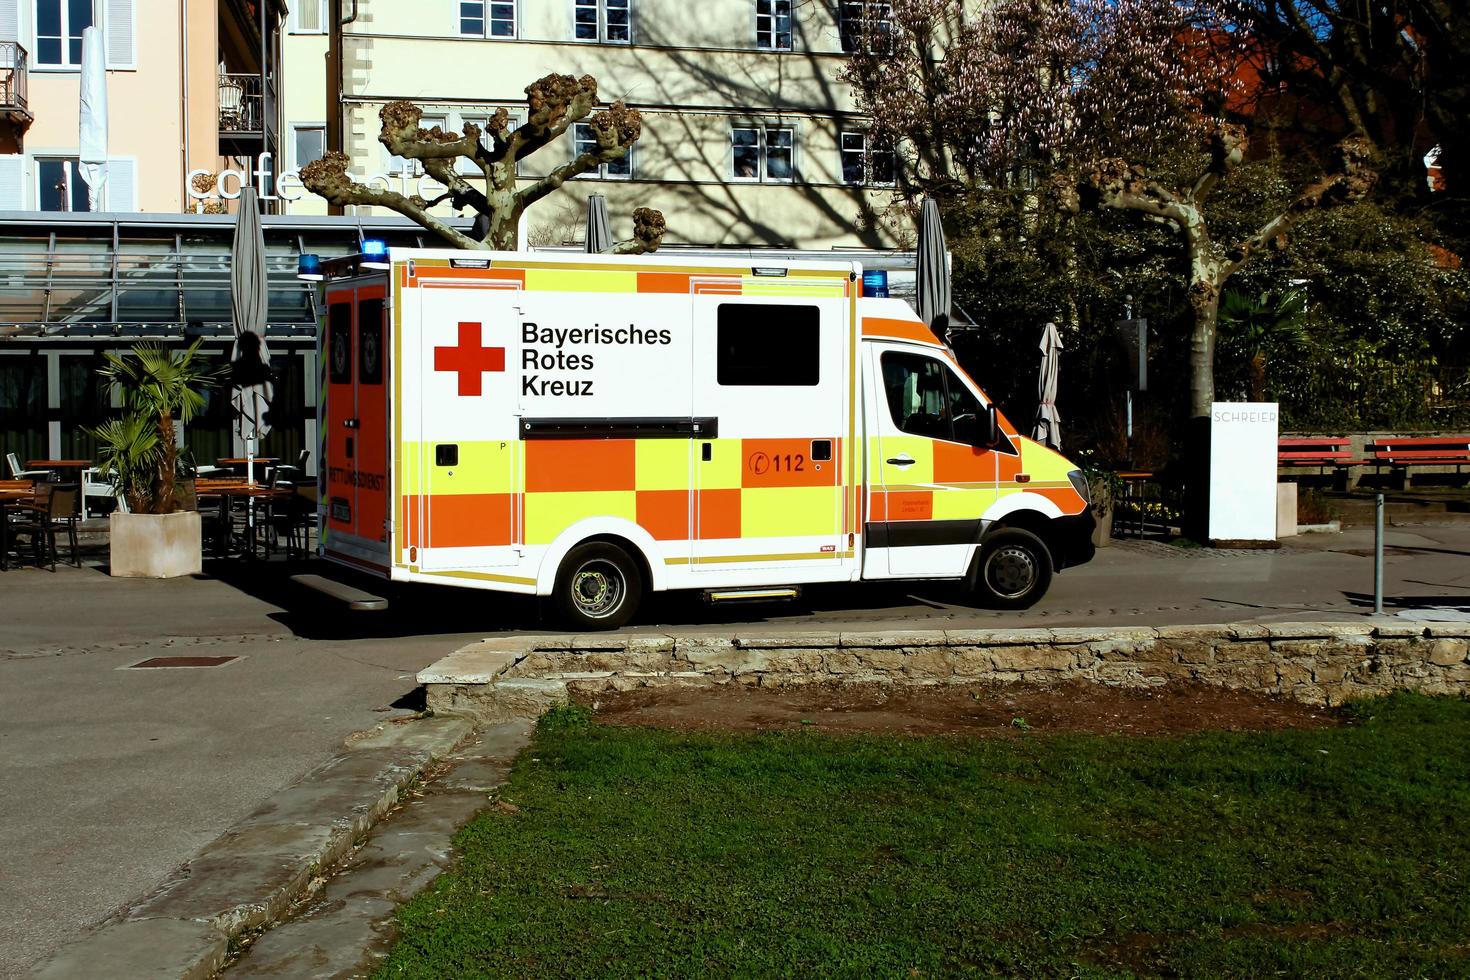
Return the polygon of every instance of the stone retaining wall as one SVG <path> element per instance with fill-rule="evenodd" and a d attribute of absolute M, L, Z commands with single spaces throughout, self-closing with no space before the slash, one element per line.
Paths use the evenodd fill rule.
<path fill-rule="evenodd" d="M 499 720 L 534 715 L 573 694 L 664 685 L 738 684 L 780 687 L 818 682 L 883 682 L 909 685 L 1090 682 L 1123 687 L 1152 687 L 1172 683 L 1196 683 L 1288 697 L 1327 706 L 1401 689 L 1443 694 L 1470 694 L 1470 624 L 1405 623 L 1333 623 L 955 631 L 762 633 L 734 636 L 532 636 L 499 638 L 464 647 L 419 674 L 432 710 Z"/>

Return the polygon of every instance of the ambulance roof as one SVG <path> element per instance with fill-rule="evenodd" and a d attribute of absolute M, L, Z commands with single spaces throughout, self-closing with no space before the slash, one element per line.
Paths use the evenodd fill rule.
<path fill-rule="evenodd" d="M 766 272 L 804 272 L 830 275 L 836 273 L 861 275 L 862 263 L 852 260 L 797 260 L 770 258 L 694 256 L 674 254 L 617 255 L 538 252 L 502 252 L 449 249 L 427 249 L 394 247 L 389 251 L 392 262 L 446 260 L 470 267 L 484 267 L 479 264 L 488 260 L 491 267 L 558 269 L 627 269 L 636 268 L 664 272 L 697 272 L 709 270 L 737 270 L 759 276 Z"/>

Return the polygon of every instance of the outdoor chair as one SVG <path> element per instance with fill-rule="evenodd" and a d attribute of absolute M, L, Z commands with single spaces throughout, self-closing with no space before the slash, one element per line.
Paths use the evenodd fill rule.
<path fill-rule="evenodd" d="M 272 486 L 296 486 L 304 478 L 307 461 L 310 455 L 310 450 L 302 450 L 295 464 L 281 464 L 275 467 L 270 481 Z"/>
<path fill-rule="evenodd" d="M 14 452 L 6 453 L 6 460 L 13 479 L 43 480 L 50 476 L 49 471 L 41 470 L 23 470 L 17 456 Z"/>
<path fill-rule="evenodd" d="M 284 539 L 286 556 L 289 559 L 297 555 L 306 556 L 308 548 L 308 531 L 315 508 L 312 501 L 298 492 L 293 492 L 289 495 L 282 495 L 271 499 L 265 515 L 265 540 L 267 557 L 280 546 L 280 542 Z"/>
<path fill-rule="evenodd" d="M 78 516 L 77 511 L 78 485 L 38 483 L 34 507 L 14 510 L 9 529 L 10 538 L 29 537 L 37 566 L 49 556 L 50 569 L 55 572 L 57 557 L 56 533 L 64 528 L 68 534 L 72 564 L 80 568 L 77 534 Z"/>
<path fill-rule="evenodd" d="M 228 527 L 221 503 L 215 502 L 201 506 L 197 492 L 195 479 L 186 478 L 179 481 L 179 501 L 184 510 L 198 513 L 201 521 L 201 538 L 205 548 L 214 542 L 216 551 L 224 551 L 219 542 L 228 542 Z"/>

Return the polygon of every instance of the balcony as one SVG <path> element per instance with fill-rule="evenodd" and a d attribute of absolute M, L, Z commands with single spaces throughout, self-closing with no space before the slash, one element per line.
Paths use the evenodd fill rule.
<path fill-rule="evenodd" d="M 261 135 L 264 118 L 261 75 L 256 74 L 221 74 L 219 80 L 219 127 L 223 138 L 227 134 Z"/>
<path fill-rule="evenodd" d="M 6 142 L 8 136 L 18 144 L 20 138 L 33 120 L 33 116 L 28 107 L 28 55 L 24 47 L 13 41 L 0 41 L 0 147 Z"/>

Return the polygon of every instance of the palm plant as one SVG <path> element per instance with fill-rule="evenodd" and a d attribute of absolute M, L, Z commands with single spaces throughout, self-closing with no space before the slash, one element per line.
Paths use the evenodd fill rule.
<path fill-rule="evenodd" d="M 1306 296 L 1301 290 L 1276 293 L 1265 292 L 1255 295 L 1228 289 L 1222 296 L 1218 317 L 1221 334 L 1230 341 L 1241 346 L 1248 354 L 1248 370 L 1252 401 L 1261 402 L 1265 400 L 1265 379 L 1268 351 L 1300 345 L 1305 341 Z"/>
<path fill-rule="evenodd" d="M 171 513 L 178 509 L 176 481 L 180 469 L 174 421 L 187 423 L 206 406 L 203 390 L 214 385 L 217 370 L 203 365 L 197 357 L 201 341 L 197 340 L 183 351 L 152 343 L 138 344 L 130 354 L 107 353 L 102 375 L 110 380 L 127 414 L 93 430 L 100 443 L 103 474 L 111 477 L 134 513 Z"/>

